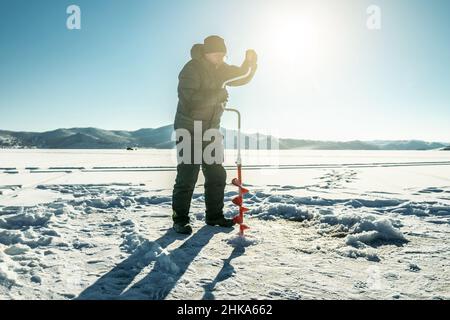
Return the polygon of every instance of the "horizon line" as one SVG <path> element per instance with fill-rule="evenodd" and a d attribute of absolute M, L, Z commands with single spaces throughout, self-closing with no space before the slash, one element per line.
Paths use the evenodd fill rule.
<path fill-rule="evenodd" d="M 331 142 L 369 142 L 382 141 L 395 142 L 420 141 L 430 143 L 437 143 L 446 144 L 450 145 L 450 141 L 438 140 L 432 140 L 412 138 L 392 139 L 357 139 L 357 138 L 341 140 L 322 139 L 304 138 L 290 137 L 280 136 L 276 136 L 269 134 L 258 132 L 252 132 L 240 131 L 245 135 L 259 134 L 267 136 L 271 136 L 278 139 L 282 139 L 287 140 L 287 139 L 312 141 Z M 156 127 L 144 127 L 137 129 L 105 129 L 100 127 L 88 126 L 59 127 L 55 129 L 51 129 L 39 131 L 17 130 L 12 130 L 4 129 L 0 128 L 0 131 L 12 132 L 17 133 L 45 133 L 60 130 L 83 129 L 95 129 L 107 131 L 117 131 L 134 132 L 142 130 L 146 130 L 150 129 L 153 130 L 173 126 L 173 124 L 169 124 Z M 232 129 L 225 127 L 219 127 L 226 130 L 237 131 L 236 129 Z"/>

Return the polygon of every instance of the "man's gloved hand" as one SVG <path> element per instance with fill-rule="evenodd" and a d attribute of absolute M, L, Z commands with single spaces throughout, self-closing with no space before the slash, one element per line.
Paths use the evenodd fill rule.
<path fill-rule="evenodd" d="M 246 56 L 245 60 L 252 64 L 256 64 L 258 59 L 257 54 L 254 49 L 250 49 L 246 51 Z"/>

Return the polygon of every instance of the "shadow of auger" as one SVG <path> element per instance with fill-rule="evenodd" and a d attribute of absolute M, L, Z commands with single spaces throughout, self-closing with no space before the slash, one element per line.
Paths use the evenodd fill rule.
<path fill-rule="evenodd" d="M 235 247 L 230 256 L 226 259 L 224 259 L 224 263 L 222 268 L 213 281 L 203 286 L 205 291 L 202 300 L 213 300 L 216 298 L 212 292 L 215 288 L 217 284 L 233 276 L 235 270 L 231 263 L 232 260 L 244 254 L 245 252 L 245 247 Z"/>

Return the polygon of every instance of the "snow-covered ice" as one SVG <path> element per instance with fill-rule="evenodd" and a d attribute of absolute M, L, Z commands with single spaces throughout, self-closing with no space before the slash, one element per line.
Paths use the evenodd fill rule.
<path fill-rule="evenodd" d="M 203 180 L 201 176 L 192 204 L 193 235 L 187 237 L 175 234 L 171 229 L 171 193 L 175 175 L 172 151 L 144 150 L 129 152 L 117 150 L 0 150 L 0 299 L 250 299 L 381 299 L 450 299 L 450 153 L 435 151 L 412 152 L 360 151 L 280 151 L 279 167 L 266 167 L 276 157 L 265 150 L 262 156 L 255 151 L 244 154 L 244 180 L 250 190 L 244 201 L 250 209 L 245 220 L 251 227 L 244 239 L 236 231 L 210 227 L 204 224 Z M 231 184 L 226 191 L 226 215 L 233 216 L 237 211 L 230 201 L 237 193 Z M 229 180 L 234 176 L 232 153 L 226 162 Z"/>

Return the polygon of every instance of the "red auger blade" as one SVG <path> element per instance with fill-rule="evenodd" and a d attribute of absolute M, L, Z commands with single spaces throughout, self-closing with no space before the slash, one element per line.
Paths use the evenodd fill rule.
<path fill-rule="evenodd" d="M 240 188 L 242 194 L 246 194 L 249 193 L 249 190 L 245 188 L 241 187 Z"/>
<path fill-rule="evenodd" d="M 232 184 L 238 187 L 241 187 L 241 183 L 238 178 L 234 178 L 232 181 Z"/>
<path fill-rule="evenodd" d="M 240 188 L 240 190 L 242 194 L 246 194 L 249 193 L 249 190 L 243 187 L 240 181 L 238 180 L 240 179 L 235 178 L 232 180 L 232 184 Z"/>
<path fill-rule="evenodd" d="M 239 206 L 239 214 L 237 215 L 233 218 L 233 222 L 240 225 L 240 232 L 239 232 L 241 236 L 244 236 L 244 231 L 250 228 L 250 227 L 245 224 L 244 223 L 244 213 L 248 211 L 249 211 L 249 209 L 245 207 L 243 207 L 243 195 L 244 195 L 248 193 L 250 191 L 242 186 L 241 175 L 241 168 L 242 167 L 238 166 L 238 177 L 240 178 L 234 178 L 231 183 L 239 188 L 239 195 L 236 197 L 232 199 L 232 201 L 235 205 Z"/>
<path fill-rule="evenodd" d="M 245 224 L 240 224 L 240 231 L 242 235 L 244 231 L 248 229 L 250 229 L 250 227 Z"/>
<path fill-rule="evenodd" d="M 235 205 L 240 206 L 242 206 L 243 200 L 244 199 L 240 196 L 238 196 L 234 198 L 233 197 L 232 201 Z"/>
<path fill-rule="evenodd" d="M 240 207 L 240 212 L 243 213 L 247 212 L 251 209 L 249 209 L 245 207 L 240 206 L 242 207 Z"/>
<path fill-rule="evenodd" d="M 243 217 L 241 215 L 237 215 L 233 218 L 233 222 L 236 224 L 242 224 L 243 222 Z"/>

